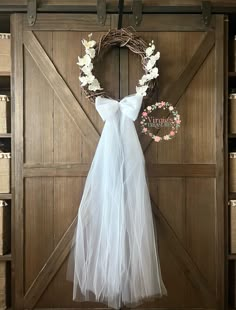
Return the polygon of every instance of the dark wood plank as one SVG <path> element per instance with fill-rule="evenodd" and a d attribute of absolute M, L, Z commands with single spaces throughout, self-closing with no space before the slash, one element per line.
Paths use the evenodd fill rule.
<path fill-rule="evenodd" d="M 218 305 L 218 309 L 222 309 L 226 306 L 225 301 L 225 284 L 224 282 L 226 273 L 226 258 L 227 252 L 225 246 L 225 225 L 229 225 L 225 221 L 225 213 L 227 210 L 228 201 L 225 200 L 224 193 L 227 189 L 225 186 L 224 161 L 224 152 L 228 153 L 228 149 L 224 150 L 224 126 L 223 122 L 224 116 L 224 50 L 224 16 L 219 14 L 216 18 L 216 47 L 215 45 L 217 63 L 215 72 L 216 82 L 216 155 L 217 170 L 216 171 L 216 209 L 217 231 L 216 239 L 217 253 L 217 287 Z"/>
<path fill-rule="evenodd" d="M 65 259 L 68 255 L 71 248 L 71 243 L 74 233 L 77 221 L 77 217 L 76 217 L 59 242 L 47 261 L 45 263 L 44 268 L 40 272 L 37 277 L 28 290 L 25 295 L 25 302 L 24 304 L 26 308 L 32 309 L 35 305 L 52 279 L 58 271 Z"/>
<path fill-rule="evenodd" d="M 36 23 L 32 26 L 29 26 L 26 14 L 24 17 L 24 30 L 30 30 L 51 31 L 49 30 L 58 31 L 69 31 L 67 30 L 74 31 L 90 31 L 94 32 L 99 31 L 109 31 L 111 22 L 111 17 L 109 14 L 107 15 L 105 25 L 98 24 L 97 15 L 93 14 L 38 14 Z"/>
<path fill-rule="evenodd" d="M 27 49 L 33 58 L 43 74 L 50 84 L 56 93 L 66 111 L 74 123 L 80 131 L 85 139 L 92 147 L 97 144 L 99 139 L 99 135 L 97 131 L 90 121 L 71 91 L 59 73 L 41 45 L 31 31 L 25 31 L 24 34 L 24 43 Z"/>
<path fill-rule="evenodd" d="M 162 94 L 160 97 L 165 98 L 165 101 L 169 101 L 174 106 L 176 106 L 179 100 L 184 93 L 186 89 L 201 66 L 214 45 L 215 40 L 215 36 L 214 32 L 208 32 L 204 37 L 198 48 L 178 78 L 174 82 L 170 84 Z M 148 147 L 152 142 L 152 140 L 143 135 L 140 137 L 143 147 L 145 153 Z"/>
<path fill-rule="evenodd" d="M 224 181 L 225 187 L 224 192 L 225 190 L 225 207 L 224 205 L 225 213 L 225 221 L 224 223 L 225 227 L 224 231 L 225 239 L 225 254 L 229 253 L 229 211 L 228 204 L 229 196 L 228 189 L 229 187 L 228 176 L 228 127 L 228 99 L 229 94 L 228 93 L 228 79 L 224 77 L 224 119 L 223 117 L 224 125 L 224 174 L 225 176 Z M 224 61 L 225 59 L 224 67 L 224 73 L 226 77 L 228 73 L 229 63 L 229 58 L 225 55 L 228 55 L 229 33 L 229 17 L 225 15 L 224 22 Z M 226 276 L 224 283 L 225 287 L 224 286 L 224 291 L 225 305 L 228 306 L 228 301 L 229 281 L 228 276 Z M 229 269 L 227 258 L 225 256 L 225 276 L 228 275 Z"/>
<path fill-rule="evenodd" d="M 89 164 L 84 164 L 77 163 L 73 164 L 50 164 L 46 165 L 40 164 L 42 165 L 26 164 L 24 166 L 24 176 L 27 177 L 53 176 L 57 177 L 70 176 L 79 176 L 83 177 L 87 176 L 90 166 Z"/>
<path fill-rule="evenodd" d="M 216 165 L 212 164 L 148 164 L 147 162 L 147 167 L 148 175 L 151 177 L 215 177 L 216 175 Z"/>
<path fill-rule="evenodd" d="M 147 169 L 149 177 L 216 177 L 216 165 L 212 164 L 147 164 Z M 39 165 L 31 164 L 24 164 L 24 177 L 29 177 L 56 176 L 60 177 L 67 176 L 78 176 L 83 177 L 87 176 L 90 166 L 89 164 L 73 163 L 75 164 L 43 164 Z"/>
<path fill-rule="evenodd" d="M 12 202 L 12 213 L 11 225 L 12 247 L 12 273 L 12 305 L 14 305 L 15 309 L 23 309 L 24 281 L 23 267 L 24 265 L 24 234 L 23 230 L 24 224 L 23 195 L 23 160 L 24 156 L 23 139 L 23 58 L 23 30 L 22 26 L 23 22 L 21 14 L 13 14 L 11 17 L 12 51 L 12 65 L 11 88 L 11 100 L 12 122 L 12 154 L 14 154 L 11 162 L 12 174 L 11 172 L 12 180 L 12 193 L 13 197 Z"/>

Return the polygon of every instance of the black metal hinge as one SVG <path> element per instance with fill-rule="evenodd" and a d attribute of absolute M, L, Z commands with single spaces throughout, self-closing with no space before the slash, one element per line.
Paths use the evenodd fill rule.
<path fill-rule="evenodd" d="M 142 0 L 133 0 L 132 9 L 134 21 L 134 24 L 137 26 L 141 24 L 142 18 Z"/>
<path fill-rule="evenodd" d="M 205 25 L 207 28 L 210 24 L 211 20 L 212 9 L 211 6 L 211 2 L 209 1 L 203 1 L 202 4 L 202 18 Z"/>
<path fill-rule="evenodd" d="M 103 25 L 105 24 L 106 18 L 106 0 L 97 0 L 97 12 L 98 22 Z"/>
<path fill-rule="evenodd" d="M 27 17 L 29 25 L 32 26 L 35 24 L 37 17 L 37 0 L 28 0 L 27 13 Z"/>

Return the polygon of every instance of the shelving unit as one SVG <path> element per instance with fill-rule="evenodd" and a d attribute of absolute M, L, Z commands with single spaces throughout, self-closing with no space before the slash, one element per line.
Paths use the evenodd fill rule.
<path fill-rule="evenodd" d="M 226 53 L 226 66 L 225 103 L 225 112 L 226 116 L 225 121 L 225 150 L 228 150 L 228 153 L 232 152 L 236 152 L 236 132 L 230 132 L 230 111 L 228 103 L 229 93 L 236 93 L 236 42 L 235 38 L 236 34 L 236 15 L 228 15 L 228 33 L 225 35 L 229 38 L 226 41 L 228 56 L 228 58 Z M 229 179 L 230 169 L 229 156 L 230 155 L 226 154 L 226 171 L 228 171 L 226 182 L 228 190 L 226 190 L 226 195 L 228 202 L 228 208 L 226 208 L 226 232 L 227 256 L 228 262 L 227 266 L 228 272 L 228 279 L 229 305 L 230 309 L 236 309 L 236 253 L 232 253 L 230 246 L 231 244 L 231 234 L 232 230 L 231 223 L 232 217 L 230 204 L 230 200 L 236 200 L 236 192 L 230 192 Z"/>
<path fill-rule="evenodd" d="M 6 254 L 0 255 L 0 263 L 6 264 L 6 292 L 7 290 L 6 299 L 6 305 L 9 310 L 12 306 L 11 299 L 11 267 L 12 256 L 10 252 Z M 11 83 L 10 72 L 6 70 L 2 72 L 0 68 L 0 93 L 10 96 Z M 6 14 L 0 16 L 0 33 L 10 33 L 10 15 Z M 12 149 L 11 144 L 12 146 L 11 136 L 12 138 L 11 130 L 10 129 L 8 133 L 0 133 L 0 139 L 1 145 L 5 145 L 8 150 L 10 153 Z M 8 193 L 0 193 L 0 200 L 5 200 L 9 204 L 5 207 L 11 208 L 12 204 L 12 192 Z M 9 227 L 9 234 L 11 231 L 11 227 Z"/>

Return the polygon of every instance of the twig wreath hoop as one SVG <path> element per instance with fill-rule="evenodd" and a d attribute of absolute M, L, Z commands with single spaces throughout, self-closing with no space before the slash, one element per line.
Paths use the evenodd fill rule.
<path fill-rule="evenodd" d="M 100 83 L 93 73 L 95 63 L 98 61 L 100 55 L 102 55 L 111 48 L 115 46 L 126 47 L 132 52 L 140 56 L 144 74 L 139 81 L 138 86 L 136 86 L 136 93 L 142 96 L 147 96 L 151 94 L 156 84 L 156 79 L 159 75 L 156 63 L 160 57 L 160 53 L 155 51 L 154 40 L 149 44 L 129 29 L 111 30 L 101 37 L 98 43 L 94 40 L 91 40 L 92 34 L 88 35 L 88 40 L 83 39 L 82 42 L 85 48 L 85 54 L 82 58 L 78 57 L 78 62 L 81 72 L 79 79 L 87 98 L 89 98 L 92 103 L 94 103 L 96 97 L 101 96 L 111 98 L 104 90 L 101 86 Z"/>
<path fill-rule="evenodd" d="M 143 110 L 141 117 L 140 126 L 141 124 L 142 133 L 143 133 L 151 137 L 155 142 L 159 142 L 165 140 L 170 140 L 175 137 L 177 133 L 181 123 L 180 116 L 176 108 L 167 102 L 161 101 L 149 106 Z M 166 119 L 162 118 L 163 119 L 158 119 L 150 118 L 150 113 L 157 109 L 161 109 L 166 110 L 172 115 L 172 119 L 170 116 Z M 160 135 L 154 134 L 147 128 L 151 128 L 149 127 L 155 127 L 159 129 L 163 127 L 170 127 L 170 131 L 166 134 L 162 136 Z"/>

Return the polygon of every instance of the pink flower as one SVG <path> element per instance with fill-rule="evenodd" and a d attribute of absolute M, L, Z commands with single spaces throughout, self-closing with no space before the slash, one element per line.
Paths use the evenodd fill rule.
<path fill-rule="evenodd" d="M 175 134 L 174 130 L 173 132 L 172 130 L 170 133 L 170 136 L 174 136 Z"/>
<path fill-rule="evenodd" d="M 158 108 L 163 108 L 161 107 L 165 106 L 165 102 L 164 101 L 160 101 L 162 102 L 158 103 Z"/>
<path fill-rule="evenodd" d="M 149 107 L 148 105 L 147 110 L 151 111 L 152 109 L 150 105 Z"/>
<path fill-rule="evenodd" d="M 181 120 L 176 120 L 176 124 L 180 124 L 181 122 Z"/>
<path fill-rule="evenodd" d="M 147 132 L 147 128 L 143 128 L 143 132 Z"/>
<path fill-rule="evenodd" d="M 142 114 L 143 116 L 147 116 L 147 112 L 143 112 Z"/>
<path fill-rule="evenodd" d="M 159 136 L 155 136 L 154 139 L 155 142 L 159 142 L 161 139 L 161 137 Z"/>

